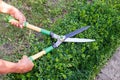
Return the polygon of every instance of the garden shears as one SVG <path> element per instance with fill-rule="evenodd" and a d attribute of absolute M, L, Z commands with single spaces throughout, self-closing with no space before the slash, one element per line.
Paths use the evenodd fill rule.
<path fill-rule="evenodd" d="M 36 53 L 36 54 L 29 57 L 30 60 L 33 61 L 42 56 L 48 53 L 54 49 L 58 47 L 59 47 L 60 44 L 64 42 L 91 42 L 96 41 L 94 39 L 90 39 L 78 38 L 70 38 L 88 29 L 90 26 L 88 26 L 78 29 L 63 36 L 58 35 L 52 32 L 45 29 L 40 28 L 36 26 L 32 25 L 27 22 L 24 22 L 24 27 L 26 27 L 30 29 L 34 30 L 38 32 L 40 32 L 47 35 L 51 36 L 53 38 L 57 39 L 56 43 L 55 43 L 52 45 L 44 49 L 40 52 Z M 18 21 L 11 17 L 9 17 L 8 20 L 10 22 L 14 22 L 12 21 L 18 22 Z"/>

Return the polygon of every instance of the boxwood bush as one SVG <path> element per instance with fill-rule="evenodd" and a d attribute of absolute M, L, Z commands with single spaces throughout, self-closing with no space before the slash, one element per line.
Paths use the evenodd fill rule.
<path fill-rule="evenodd" d="M 75 36 L 75 37 L 80 38 L 89 38 L 94 39 L 97 41 L 90 43 L 64 43 L 59 47 L 41 58 L 34 61 L 35 66 L 33 70 L 27 73 L 23 74 L 12 74 L 8 75 L 8 79 L 13 80 L 93 80 L 100 70 L 101 68 L 112 55 L 114 51 L 118 46 L 120 41 L 120 15 L 119 17 L 120 11 L 120 5 L 116 3 L 112 4 L 110 0 L 106 1 L 107 2 L 104 1 L 96 0 L 92 2 L 88 2 L 84 1 L 74 0 L 70 7 L 69 8 L 67 13 L 64 17 L 64 18 L 59 19 L 50 27 L 45 26 L 45 29 L 47 29 L 56 33 L 56 34 L 63 35 L 80 28 L 84 26 L 91 26 L 89 29 L 82 33 Z M 51 45 L 56 41 L 52 39 L 48 36 L 40 34 L 36 39 L 36 35 L 32 35 L 30 40 L 31 46 L 31 52 L 28 56 L 32 55 L 42 50 L 42 49 Z"/>

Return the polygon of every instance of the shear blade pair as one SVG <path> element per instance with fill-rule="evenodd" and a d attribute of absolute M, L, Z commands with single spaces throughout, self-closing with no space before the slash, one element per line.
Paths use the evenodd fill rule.
<path fill-rule="evenodd" d="M 90 26 L 86 26 L 86 27 L 81 28 L 69 33 L 69 34 L 64 35 L 66 36 L 60 36 L 56 34 L 51 32 L 52 39 L 53 38 L 54 38 L 58 40 L 54 45 L 54 47 L 58 47 L 62 42 L 91 42 L 96 41 L 94 39 L 90 39 L 80 38 L 70 38 L 88 29 Z"/>

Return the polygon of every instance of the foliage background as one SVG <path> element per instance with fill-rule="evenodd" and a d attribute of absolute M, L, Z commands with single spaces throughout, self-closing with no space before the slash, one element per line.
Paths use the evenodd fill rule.
<path fill-rule="evenodd" d="M 115 49 L 119 46 L 120 42 L 120 14 L 120 1 L 118 0 L 95 0 L 91 1 L 83 0 L 69 0 L 71 1 L 65 0 L 39 0 L 35 1 L 31 0 L 24 1 L 24 0 L 17 1 L 13 0 L 7 0 L 5 1 L 15 6 L 21 10 L 25 15 L 29 23 L 33 24 L 54 32 L 61 35 L 68 33 L 84 26 L 90 25 L 92 27 L 86 31 L 82 33 L 75 36 L 75 37 L 80 38 L 91 38 L 96 40 L 95 42 L 89 43 L 64 43 L 58 48 L 54 50 L 48 54 L 39 59 L 35 61 L 34 62 L 35 66 L 33 70 L 25 74 L 9 74 L 5 76 L 4 77 L 5 80 L 34 80 L 74 80 L 93 80 L 99 72 L 102 67 L 113 54 Z M 53 44 L 52 43 L 56 41 L 52 39 L 48 36 L 26 29 L 22 29 L 15 28 L 10 25 L 4 21 L 2 19 L 1 21 L 2 25 L 8 26 L 3 29 L 8 31 L 5 33 L 1 31 L 0 39 L 0 44 L 2 45 L 11 43 L 13 47 L 14 51 L 11 51 L 15 53 L 13 54 L 5 54 L 1 53 L 1 55 L 5 55 L 6 56 L 1 58 L 11 61 L 16 61 L 20 59 L 24 54 L 29 56 L 34 54 L 40 51 L 44 48 L 49 46 Z M 1 16 L 3 18 L 7 15 L 3 14 Z"/>

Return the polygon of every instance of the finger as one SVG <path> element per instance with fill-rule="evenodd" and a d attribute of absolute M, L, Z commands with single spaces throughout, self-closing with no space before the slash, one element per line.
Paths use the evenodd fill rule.
<path fill-rule="evenodd" d="M 26 23 L 26 19 L 25 16 L 21 14 L 18 19 L 21 25 L 22 23 L 22 26 L 25 21 Z"/>
<path fill-rule="evenodd" d="M 15 22 L 11 22 L 12 26 L 14 23 Z"/>
<path fill-rule="evenodd" d="M 19 27 L 19 24 L 16 24 L 17 27 Z"/>
<path fill-rule="evenodd" d="M 23 28 L 23 25 L 20 24 L 19 27 L 22 28 Z"/>

